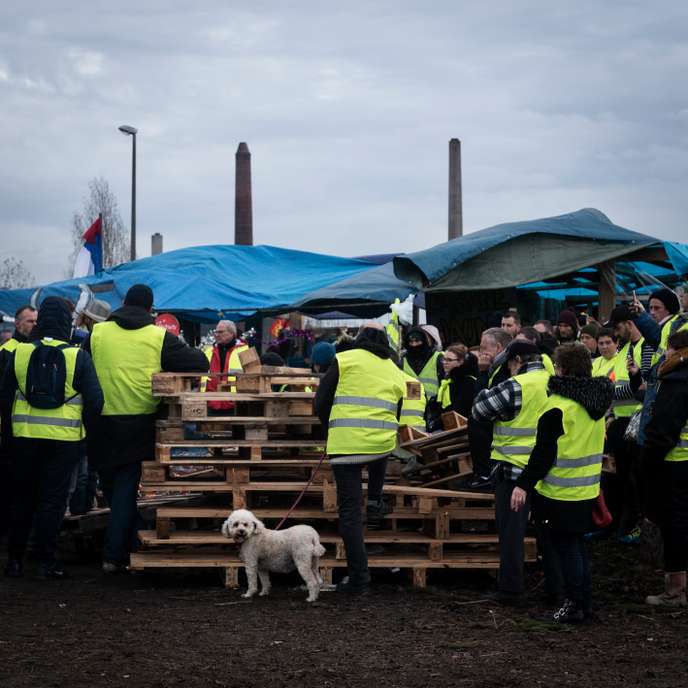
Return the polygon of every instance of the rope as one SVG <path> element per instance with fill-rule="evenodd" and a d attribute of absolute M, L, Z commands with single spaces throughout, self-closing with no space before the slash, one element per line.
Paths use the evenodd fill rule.
<path fill-rule="evenodd" d="M 275 530 L 279 530 L 289 517 L 300 502 L 303 496 L 312 483 L 326 456 L 326 453 L 323 453 L 316 467 L 312 472 L 309 480 L 291 507 L 276 527 Z"/>

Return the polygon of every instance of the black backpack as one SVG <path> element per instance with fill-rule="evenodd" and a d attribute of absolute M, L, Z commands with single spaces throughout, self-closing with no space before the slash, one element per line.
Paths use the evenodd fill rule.
<path fill-rule="evenodd" d="M 65 398 L 66 370 L 66 363 L 64 354 L 62 350 L 68 347 L 68 343 L 57 346 L 48 346 L 39 341 L 33 343 L 35 348 L 30 357 L 26 377 L 26 389 L 23 395 L 32 407 L 43 409 L 57 409 L 70 400 Z M 69 398 L 75 398 L 76 394 Z"/>

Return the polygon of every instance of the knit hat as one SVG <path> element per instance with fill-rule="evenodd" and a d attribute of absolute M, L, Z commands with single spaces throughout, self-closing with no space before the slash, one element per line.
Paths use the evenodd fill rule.
<path fill-rule="evenodd" d="M 677 295 L 671 290 L 667 288 L 663 288 L 653 292 L 650 296 L 650 300 L 656 299 L 662 302 L 666 308 L 672 315 L 678 313 L 680 310 L 680 304 Z"/>
<path fill-rule="evenodd" d="M 104 301 L 99 299 L 95 299 L 83 309 L 83 314 L 96 322 L 103 322 L 107 320 L 112 310 L 110 305 Z"/>
<path fill-rule="evenodd" d="M 570 326 L 574 330 L 578 330 L 578 321 L 576 315 L 573 311 L 566 309 L 561 312 L 557 320 L 557 324 L 564 324 Z"/>
<path fill-rule="evenodd" d="M 627 305 L 623 304 L 615 307 L 612 311 L 610 315 L 609 321 L 609 325 L 613 327 L 614 326 L 622 322 L 629 321 L 633 321 L 634 317 Z"/>
<path fill-rule="evenodd" d="M 593 323 L 589 323 L 582 327 L 580 331 L 580 335 L 586 334 L 596 339 L 599 328 L 597 324 Z M 612 323 L 613 321 L 613 315 L 614 311 L 612 314 Z M 614 309 L 615 312 L 618 309 Z"/>
<path fill-rule="evenodd" d="M 515 340 L 506 348 L 506 361 L 509 361 L 519 357 L 527 356 L 540 353 L 538 347 L 534 344 L 525 340 Z"/>
<path fill-rule="evenodd" d="M 316 343 L 313 347 L 311 354 L 311 358 L 312 364 L 322 366 L 329 365 L 336 354 L 335 346 L 333 344 L 322 341 Z"/>
<path fill-rule="evenodd" d="M 142 284 L 135 284 L 128 290 L 124 300 L 124 305 L 141 307 L 147 310 L 151 309 L 153 305 L 153 292 L 149 286 Z"/>
<path fill-rule="evenodd" d="M 36 331 L 37 338 L 49 337 L 67 342 L 70 340 L 72 327 L 72 309 L 69 304 L 65 299 L 58 297 L 47 297 L 42 303 L 38 311 Z"/>

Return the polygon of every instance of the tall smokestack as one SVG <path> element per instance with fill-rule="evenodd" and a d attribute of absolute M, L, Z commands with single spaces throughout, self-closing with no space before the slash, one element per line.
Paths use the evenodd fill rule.
<path fill-rule="evenodd" d="M 454 138 L 449 141 L 449 184 L 448 225 L 448 239 L 450 240 L 463 235 L 462 200 L 461 152 L 461 143 L 459 139 Z"/>
<path fill-rule="evenodd" d="M 253 245 L 252 216 L 251 167 L 251 155 L 246 142 L 240 142 L 236 154 L 235 201 L 235 245 Z"/>
<path fill-rule="evenodd" d="M 161 254 L 163 251 L 163 235 L 160 233 L 154 233 L 151 237 L 151 255 L 153 256 Z"/>

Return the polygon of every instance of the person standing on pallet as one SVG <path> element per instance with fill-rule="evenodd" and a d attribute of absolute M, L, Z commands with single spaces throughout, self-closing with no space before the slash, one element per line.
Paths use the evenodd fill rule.
<path fill-rule="evenodd" d="M 59 579 L 66 575 L 55 555 L 56 541 L 65 512 L 71 477 L 83 452 L 82 441 L 103 407 L 103 394 L 90 355 L 68 344 L 72 328 L 71 306 L 63 299 L 49 296 L 43 303 L 38 314 L 35 340 L 28 343 L 19 343 L 10 357 L 0 390 L 0 401 L 4 418 L 11 407 L 11 423 L 2 423 L 3 445 L 9 447 L 12 458 L 12 482 L 13 490 L 9 534 L 9 555 L 5 576 L 16 578 L 23 576 L 23 559 L 30 535 L 33 529 L 40 578 Z"/>
<path fill-rule="evenodd" d="M 238 354 L 249 349 L 248 345 L 237 339 L 237 329 L 235 323 L 230 320 L 220 320 L 217 325 L 215 331 L 215 344 L 205 350 L 210 366 L 210 372 L 216 374 L 207 381 L 206 392 L 214 392 L 218 390 L 220 381 L 231 383 L 236 381 L 236 377 L 232 373 L 241 372 L 243 368 Z M 234 401 L 208 401 L 209 412 L 219 415 L 234 408 Z M 228 373 L 227 377 L 216 375 L 219 373 Z M 233 387 L 231 391 L 237 391 Z"/>
<path fill-rule="evenodd" d="M 337 355 L 319 385 L 315 399 L 315 410 L 324 427 L 328 428 L 327 451 L 336 483 L 339 512 L 339 528 L 346 550 L 349 579 L 338 583 L 337 592 L 361 594 L 368 590 L 370 579 L 363 531 L 362 510 L 363 503 L 362 470 L 365 465 L 368 472 L 368 497 L 366 510 L 368 527 L 379 526 L 386 512 L 382 498 L 387 458 L 395 448 L 402 404 L 406 393 L 405 377 L 392 360 L 393 353 L 383 326 L 370 321 L 362 326 L 354 342 L 353 348 Z"/>
<path fill-rule="evenodd" d="M 112 313 L 107 322 L 96 324 L 90 337 L 84 342 L 83 349 L 91 353 L 104 394 L 105 402 L 93 441 L 89 441 L 88 453 L 99 473 L 102 488 L 111 510 L 103 553 L 103 572 L 118 573 L 126 570 L 130 552 L 137 548 L 138 513 L 137 500 L 142 461 L 152 460 L 154 454 L 155 422 L 159 399 L 152 397 L 151 376 L 159 372 L 207 372 L 208 362 L 203 352 L 189 347 L 173 334 L 155 325 L 151 312 L 153 305 L 153 291 L 146 285 L 138 284 L 131 287 L 125 297 L 123 306 Z"/>
<path fill-rule="evenodd" d="M 538 348 L 529 342 L 517 339 L 507 347 L 505 359 L 512 377 L 494 387 L 481 391 L 476 398 L 472 410 L 473 418 L 478 421 L 492 421 L 494 425 L 491 458 L 498 463 L 495 488 L 496 502 L 496 522 L 499 539 L 500 564 L 496 600 L 505 604 L 519 604 L 522 598 L 524 582 L 523 566 L 524 558 L 524 541 L 528 519 L 528 507 L 520 512 L 513 512 L 510 507 L 512 492 L 518 478 L 527 464 L 536 439 L 536 428 L 541 411 L 547 400 L 547 386 L 550 376 L 544 368 Z"/>

